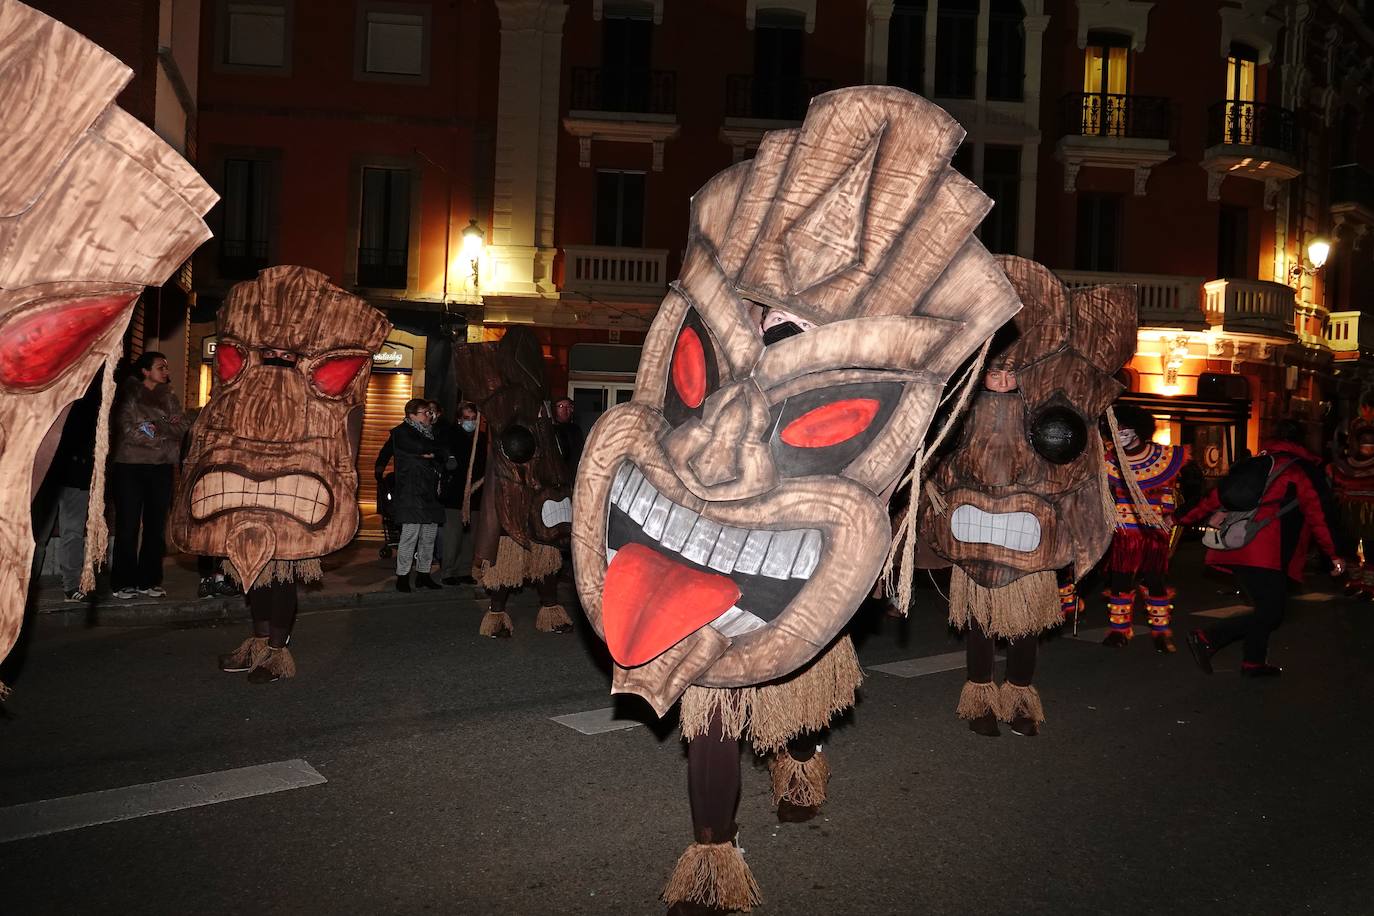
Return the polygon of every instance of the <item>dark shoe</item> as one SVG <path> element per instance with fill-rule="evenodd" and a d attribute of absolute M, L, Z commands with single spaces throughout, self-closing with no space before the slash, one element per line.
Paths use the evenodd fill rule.
<path fill-rule="evenodd" d="M 412 590 L 408 575 L 398 575 L 396 578 L 396 588 L 398 592 L 410 593 Z"/>
<path fill-rule="evenodd" d="M 91 596 L 79 588 L 64 593 L 64 602 L 69 603 L 90 603 Z"/>
<path fill-rule="evenodd" d="M 969 729 L 977 734 L 988 737 L 994 737 L 1001 736 L 996 715 L 992 712 L 988 712 L 969 720 Z"/>
<path fill-rule="evenodd" d="M 221 597 L 234 597 L 242 595 L 242 590 L 233 580 L 227 577 L 223 577 L 215 579 L 214 586 L 214 594 Z"/>
<path fill-rule="evenodd" d="M 272 648 L 268 647 L 266 656 L 249 673 L 247 679 L 250 683 L 257 684 L 270 683 L 285 678 L 293 678 L 296 674 L 296 668 L 292 654 L 288 648 Z"/>
<path fill-rule="evenodd" d="M 1171 654 L 1176 653 L 1177 649 L 1176 645 L 1170 634 L 1160 633 L 1153 636 L 1154 645 L 1156 652 L 1163 654 Z"/>
<path fill-rule="evenodd" d="M 1198 667 L 1205 673 L 1209 675 L 1213 674 L 1213 668 L 1210 660 L 1215 651 L 1208 640 L 1205 633 L 1202 629 L 1191 630 L 1186 638 L 1188 647 Z"/>
<path fill-rule="evenodd" d="M 1241 667 L 1241 675 L 1247 677 L 1277 677 L 1282 675 L 1283 669 L 1279 666 L 1268 664 L 1243 663 Z"/>
<path fill-rule="evenodd" d="M 1116 630 L 1110 630 L 1102 642 L 1102 646 L 1113 648 L 1124 648 L 1129 644 L 1130 638 L 1125 632 Z"/>
<path fill-rule="evenodd" d="M 197 596 L 200 599 L 212 597 L 216 595 L 215 582 L 213 577 L 202 577 L 199 582 Z"/>
<path fill-rule="evenodd" d="M 463 585 L 476 585 L 476 581 L 474 577 L 470 575 L 466 575 L 458 577 L 457 582 Z"/>
<path fill-rule="evenodd" d="M 415 579 L 415 585 L 417 588 L 434 589 L 442 589 L 442 585 L 432 579 L 431 575 L 427 573 L 417 573 Z"/>
<path fill-rule="evenodd" d="M 1039 734 L 1038 725 L 1034 719 L 1026 716 L 1016 716 L 1011 721 L 1010 726 L 1013 733 L 1022 736 L 1035 736 Z"/>
<path fill-rule="evenodd" d="M 462 584 L 460 579 L 458 577 L 450 576 L 448 577 L 444 577 L 441 581 L 444 586 L 455 586 Z"/>
<path fill-rule="evenodd" d="M 801 823 L 813 819 L 819 812 L 821 806 L 798 805 L 784 799 L 778 802 L 777 815 L 779 822 L 786 823 Z"/>
<path fill-rule="evenodd" d="M 268 652 L 267 637 L 250 637 L 232 652 L 218 657 L 218 665 L 221 671 L 232 673 L 239 673 L 252 670 L 266 659 Z"/>

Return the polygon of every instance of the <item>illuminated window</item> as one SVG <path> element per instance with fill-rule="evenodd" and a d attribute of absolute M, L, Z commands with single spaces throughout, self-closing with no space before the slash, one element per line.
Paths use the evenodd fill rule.
<path fill-rule="evenodd" d="M 1083 135 L 1120 137 L 1126 135 L 1129 77 L 1129 36 L 1094 31 L 1089 33 L 1085 54 L 1082 127 Z"/>
<path fill-rule="evenodd" d="M 1239 44 L 1233 45 L 1227 60 L 1225 142 L 1248 145 L 1255 143 L 1256 115 L 1256 74 L 1258 55 L 1255 49 Z"/>

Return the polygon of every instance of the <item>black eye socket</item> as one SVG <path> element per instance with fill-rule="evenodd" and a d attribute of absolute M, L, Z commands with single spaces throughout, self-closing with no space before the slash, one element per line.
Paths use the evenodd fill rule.
<path fill-rule="evenodd" d="M 1031 444 L 1042 457 L 1055 464 L 1067 464 L 1079 457 L 1086 447 L 1088 437 L 1086 424 L 1079 414 L 1066 406 L 1056 405 L 1041 410 L 1031 421 L 1029 427 Z"/>
<path fill-rule="evenodd" d="M 499 439 L 503 454 L 513 463 L 522 464 L 527 462 L 534 457 L 536 450 L 536 442 L 534 434 L 525 426 L 518 424 L 513 424 L 501 432 Z"/>

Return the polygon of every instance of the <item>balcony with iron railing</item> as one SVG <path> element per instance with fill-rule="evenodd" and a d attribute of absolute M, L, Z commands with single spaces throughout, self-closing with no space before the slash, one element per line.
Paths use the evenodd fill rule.
<path fill-rule="evenodd" d="M 1196 330 L 1205 330 L 1208 325 L 1202 306 L 1203 277 L 1168 275 L 1065 270 L 1057 272 L 1062 281 L 1071 288 L 1080 288 L 1098 285 L 1133 285 L 1136 290 L 1138 317 L 1140 328 Z"/>
<path fill-rule="evenodd" d="M 657 301 L 665 294 L 667 283 L 667 250 L 600 246 L 564 246 L 564 291 L 596 298 L 611 297 Z"/>
<path fill-rule="evenodd" d="M 1291 287 L 1276 282 L 1234 278 L 1221 278 L 1204 283 L 1204 311 L 1210 324 L 1225 332 L 1260 337 L 1279 342 L 1295 341 L 1296 294 Z"/>
<path fill-rule="evenodd" d="M 570 109 L 577 111 L 627 114 L 673 115 L 676 111 L 676 73 L 671 71 L 643 70 L 626 70 L 602 68 L 577 67 L 572 69 Z"/>
<path fill-rule="evenodd" d="M 1135 194 L 1143 196 L 1150 169 L 1173 156 L 1171 103 L 1168 98 L 1114 93 L 1069 93 L 1060 99 L 1060 136 L 1055 155 L 1065 166 L 1065 191 L 1075 191 L 1078 172 L 1084 167 L 1127 169 L 1133 171 Z"/>
<path fill-rule="evenodd" d="M 1221 181 L 1229 174 L 1266 182 L 1265 207 L 1272 209 L 1276 200 L 1279 184 L 1301 174 L 1298 168 L 1300 136 L 1295 112 L 1280 106 L 1251 101 L 1227 100 L 1209 106 L 1207 118 L 1207 144 L 1202 163 L 1209 174 L 1208 200 L 1219 200 Z"/>

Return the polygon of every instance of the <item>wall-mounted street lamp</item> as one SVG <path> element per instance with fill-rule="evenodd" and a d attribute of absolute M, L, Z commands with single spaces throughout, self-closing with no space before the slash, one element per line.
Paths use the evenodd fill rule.
<path fill-rule="evenodd" d="M 1330 253 L 1331 243 L 1322 237 L 1316 237 L 1309 243 L 1306 255 L 1302 262 L 1293 264 L 1290 270 L 1290 284 L 1297 284 L 1304 275 L 1313 275 L 1323 267 L 1327 261 Z"/>
<path fill-rule="evenodd" d="M 462 257 L 470 262 L 472 283 L 475 294 L 479 288 L 479 265 L 484 245 L 484 233 L 475 219 L 470 219 L 469 225 L 462 230 Z"/>

